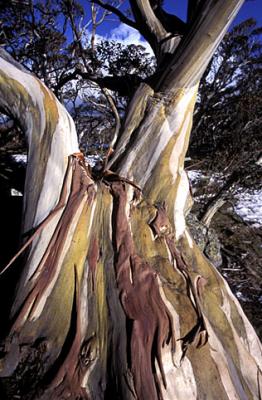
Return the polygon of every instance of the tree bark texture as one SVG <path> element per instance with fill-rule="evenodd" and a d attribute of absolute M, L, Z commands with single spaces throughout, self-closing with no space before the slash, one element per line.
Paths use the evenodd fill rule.
<path fill-rule="evenodd" d="M 199 78 L 241 1 L 211 2 L 211 7 L 196 20 L 191 33 L 165 68 L 155 88 L 142 82 L 132 99 L 114 152 L 105 171 L 99 175 L 93 173 L 79 152 L 74 124 L 67 112 L 43 83 L 17 65 L 7 54 L 1 51 L 0 70 L 1 109 L 18 120 L 27 137 L 29 148 L 25 191 L 23 231 L 31 237 L 11 313 L 9 332 L 2 345 L 0 372 L 2 387 L 10 399 L 20 395 L 22 399 L 124 399 L 155 400 L 216 399 L 227 400 L 260 399 L 262 388 L 262 349 L 256 334 L 224 279 L 196 246 L 185 224 L 185 215 L 190 203 L 189 183 L 183 167 L 191 128 Z"/>

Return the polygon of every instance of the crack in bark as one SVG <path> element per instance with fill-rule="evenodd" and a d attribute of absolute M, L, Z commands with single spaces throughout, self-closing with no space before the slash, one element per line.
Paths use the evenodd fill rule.
<path fill-rule="evenodd" d="M 200 348 L 206 344 L 208 339 L 208 335 L 203 316 L 199 299 L 201 292 L 204 288 L 206 281 L 202 276 L 198 276 L 195 282 L 193 283 L 189 273 L 189 269 L 185 261 L 181 255 L 175 244 L 175 239 L 172 230 L 172 226 L 167 215 L 166 205 L 164 203 L 157 206 L 157 210 L 155 218 L 149 223 L 149 225 L 155 235 L 155 239 L 163 237 L 169 250 L 173 260 L 173 264 L 181 274 L 183 277 L 187 286 L 187 293 L 193 308 L 195 310 L 197 317 L 197 324 L 183 337 L 176 340 L 182 340 L 182 355 L 181 360 L 183 359 L 190 344 L 194 345 L 196 348 Z"/>

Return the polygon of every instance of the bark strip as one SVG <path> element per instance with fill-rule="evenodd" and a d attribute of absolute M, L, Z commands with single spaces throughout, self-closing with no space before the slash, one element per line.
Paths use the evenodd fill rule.
<path fill-rule="evenodd" d="M 135 249 L 126 213 L 126 208 L 127 198 L 125 186 L 121 183 L 112 183 L 111 189 L 114 200 L 113 216 L 113 239 L 115 246 L 115 266 L 117 283 L 120 293 L 121 303 L 129 322 L 130 346 L 129 352 L 130 358 L 130 368 L 133 375 L 136 393 L 139 399 L 149 399 L 156 400 L 161 397 L 159 390 L 154 363 L 157 360 L 164 386 L 166 385 L 161 356 L 161 348 L 166 344 L 174 340 L 172 328 L 172 318 L 161 297 L 158 286 L 157 275 L 151 266 L 135 253 Z"/>

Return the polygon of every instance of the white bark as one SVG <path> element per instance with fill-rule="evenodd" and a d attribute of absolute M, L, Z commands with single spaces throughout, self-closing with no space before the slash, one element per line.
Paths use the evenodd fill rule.
<path fill-rule="evenodd" d="M 17 64 L 9 59 L 5 52 L 1 51 L 0 58 L 1 90 L 0 106 L 5 112 L 18 120 L 26 136 L 28 144 L 28 161 L 24 194 L 24 214 L 23 231 L 26 232 L 38 226 L 54 208 L 58 202 L 68 163 L 68 157 L 73 154 L 79 152 L 77 136 L 74 123 L 66 110 L 49 90 L 47 90 L 43 83 L 31 74 L 23 70 L 17 68 Z M 52 220 L 48 223 L 48 227 L 35 239 L 31 248 L 27 264 L 24 269 L 21 287 L 20 296 L 24 297 L 25 293 L 23 289 L 30 277 L 34 272 L 43 256 L 46 248 L 63 211 L 63 207 Z M 70 177 L 68 183 L 70 186 Z"/>

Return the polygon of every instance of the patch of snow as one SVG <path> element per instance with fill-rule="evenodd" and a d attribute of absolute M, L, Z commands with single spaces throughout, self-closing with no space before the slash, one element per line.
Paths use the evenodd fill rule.
<path fill-rule="evenodd" d="M 195 183 L 201 180 L 201 179 L 203 175 L 201 172 L 202 171 L 196 170 L 189 170 L 188 169 L 187 174 L 189 178 L 191 183 Z"/>
<path fill-rule="evenodd" d="M 11 191 L 11 196 L 23 196 L 23 194 L 19 191 L 13 188 L 11 188 L 10 193 Z"/>
<path fill-rule="evenodd" d="M 236 203 L 234 207 L 236 214 L 240 216 L 245 221 L 251 224 L 252 226 L 257 228 L 262 226 L 262 190 L 247 191 L 243 188 L 239 187 L 237 192 L 234 196 Z M 187 173 L 194 190 L 199 185 L 207 185 L 211 183 L 221 183 L 225 180 L 225 176 L 219 173 L 214 173 L 210 175 L 205 174 L 200 170 L 188 170 Z M 195 201 L 198 202 L 205 201 L 214 195 L 206 193 L 195 197 Z"/>
<path fill-rule="evenodd" d="M 102 161 L 101 157 L 98 155 L 89 155 L 85 157 L 86 162 L 92 167 L 93 167 L 98 163 Z M 27 162 L 27 155 L 19 154 L 15 154 L 13 155 L 12 156 L 13 160 L 18 163 L 22 163 L 26 164 Z M 19 193 L 21 192 L 17 192 L 15 189 L 11 189 L 11 193 L 11 195 L 16 196 L 21 195 L 23 194 L 15 194 L 15 193 L 15 192 Z M 12 193 L 14 193 L 13 195 Z"/>
<path fill-rule="evenodd" d="M 27 162 L 27 155 L 23 154 L 15 154 L 11 156 L 14 161 L 18 163 L 22 163 L 26 164 Z"/>
<path fill-rule="evenodd" d="M 262 226 L 262 190 L 256 190 L 248 192 L 241 193 L 241 188 L 236 196 L 237 200 L 235 207 L 234 207 L 237 214 L 241 216 L 245 221 L 251 223 L 255 227 Z"/>
<path fill-rule="evenodd" d="M 243 301 L 247 301 L 248 299 L 246 296 L 245 297 L 241 291 L 237 291 L 236 294 L 237 298 Z"/>
<path fill-rule="evenodd" d="M 85 157 L 86 162 L 93 168 L 96 164 L 102 161 L 102 158 L 98 155 L 89 155 Z"/>
<path fill-rule="evenodd" d="M 260 155 L 260 156 L 256 162 L 257 165 L 262 166 L 262 155 Z"/>
<path fill-rule="evenodd" d="M 210 183 L 214 183 L 214 182 L 218 183 L 222 183 L 225 179 L 225 175 L 224 177 L 223 174 L 219 173 L 211 173 L 213 174 L 204 173 L 200 170 L 187 170 L 187 173 L 190 180 L 193 184 L 195 184 L 201 181 L 207 181 Z"/>

